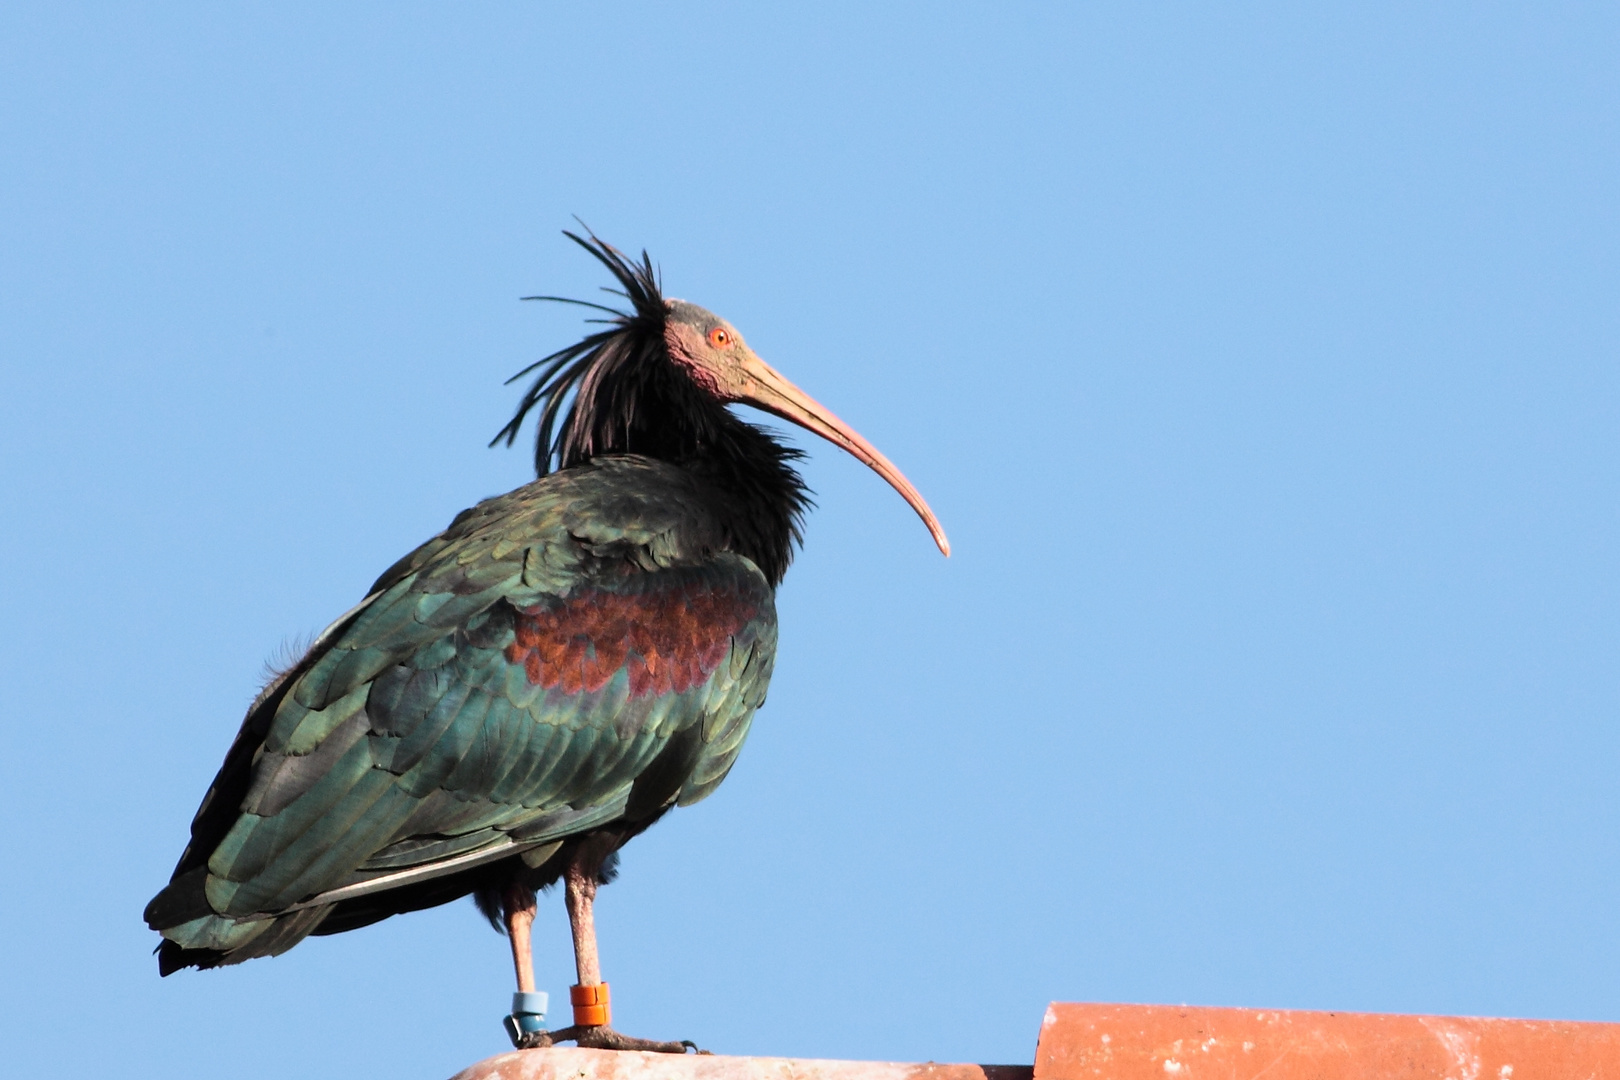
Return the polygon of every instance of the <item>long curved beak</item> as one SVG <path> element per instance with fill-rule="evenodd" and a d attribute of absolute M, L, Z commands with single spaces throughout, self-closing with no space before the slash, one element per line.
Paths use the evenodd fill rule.
<path fill-rule="evenodd" d="M 950 556 L 950 545 L 942 526 L 920 493 L 887 458 L 859 434 L 749 350 L 742 363 L 742 385 L 734 390 L 737 400 L 755 406 L 804 428 L 842 448 L 874 470 L 902 496 L 925 523 L 942 554 Z"/>

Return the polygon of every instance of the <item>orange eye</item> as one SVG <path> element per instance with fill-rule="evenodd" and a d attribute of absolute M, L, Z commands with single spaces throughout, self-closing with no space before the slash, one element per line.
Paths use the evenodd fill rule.
<path fill-rule="evenodd" d="M 721 327 L 715 327 L 709 333 L 708 337 L 712 346 L 716 348 L 724 348 L 732 344 L 732 338 L 728 331 Z"/>

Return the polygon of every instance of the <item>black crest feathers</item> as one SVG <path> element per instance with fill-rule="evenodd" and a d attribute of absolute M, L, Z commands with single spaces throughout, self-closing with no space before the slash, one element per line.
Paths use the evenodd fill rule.
<path fill-rule="evenodd" d="M 596 400 L 595 390 L 628 366 L 650 368 L 665 354 L 664 331 L 667 310 L 658 276 L 645 250 L 637 263 L 587 229 L 587 238 L 566 230 L 564 234 L 601 262 L 614 276 L 620 287 L 603 289 L 630 302 L 630 311 L 566 297 L 534 296 L 522 298 L 573 304 L 601 311 L 608 317 L 589 320 L 609 326 L 530 365 L 507 380 L 508 385 L 538 371 L 512 418 L 490 442 L 513 445 L 528 414 L 539 406 L 534 457 L 536 472 L 540 477 L 609 449 L 597 436 L 602 417 L 593 416 L 579 404 Z M 636 401 L 624 402 L 627 412 L 633 412 Z M 572 403 L 565 417 L 562 412 L 572 393 Z"/>

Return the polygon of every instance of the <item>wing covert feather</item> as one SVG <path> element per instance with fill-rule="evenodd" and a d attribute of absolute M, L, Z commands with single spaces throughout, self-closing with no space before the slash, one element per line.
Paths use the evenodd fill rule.
<path fill-rule="evenodd" d="M 632 806 L 641 815 L 703 798 L 731 768 L 769 680 L 776 636 L 772 590 L 759 569 L 706 533 L 697 497 L 668 497 L 671 469 L 623 458 L 619 462 L 558 474 L 465 511 L 440 535 L 384 573 L 363 605 L 330 630 L 283 684 L 266 691 L 243 727 L 264 730 L 239 805 L 200 810 L 194 836 L 208 814 L 231 813 L 233 819 L 211 850 L 184 855 L 171 889 L 202 884 L 208 907 L 236 928 L 203 917 L 161 930 L 185 948 L 243 947 L 242 926 L 272 926 L 265 916 L 305 906 L 324 892 L 506 846 L 539 844 L 614 820 Z M 160 893 L 150 909 L 192 914 L 198 905 Z M 639 475 L 657 498 L 625 489 Z"/>

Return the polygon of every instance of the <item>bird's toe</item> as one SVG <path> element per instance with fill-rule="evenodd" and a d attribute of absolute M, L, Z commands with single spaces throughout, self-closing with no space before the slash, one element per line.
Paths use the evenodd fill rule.
<path fill-rule="evenodd" d="M 605 1026 L 577 1026 L 550 1033 L 552 1042 L 571 1040 L 578 1046 L 584 1048 L 680 1054 L 690 1051 L 700 1054 L 708 1053 L 689 1040 L 653 1040 L 630 1037 Z"/>

